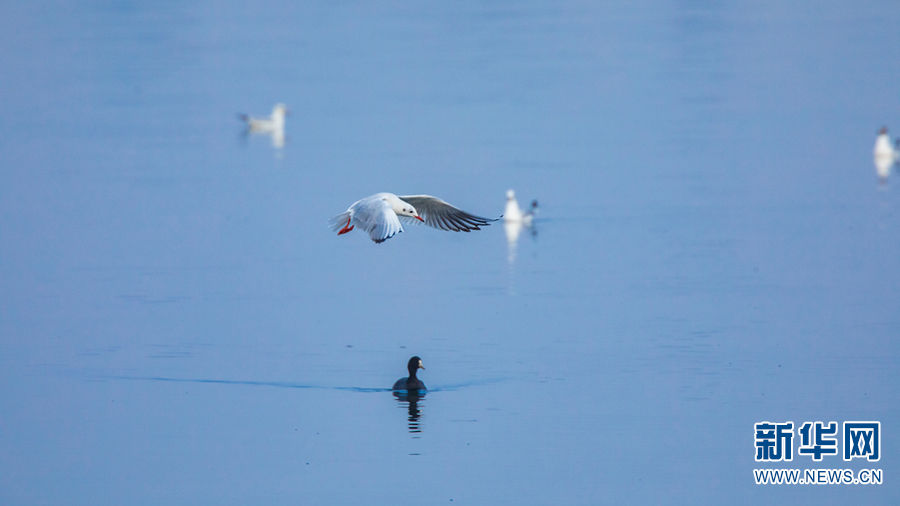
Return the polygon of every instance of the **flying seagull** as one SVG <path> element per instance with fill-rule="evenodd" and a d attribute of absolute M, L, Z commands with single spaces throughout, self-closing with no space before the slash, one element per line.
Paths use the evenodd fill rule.
<path fill-rule="evenodd" d="M 368 234 L 375 243 L 381 243 L 404 230 L 400 220 L 410 223 L 418 221 L 432 227 L 447 231 L 468 232 L 488 225 L 495 220 L 472 215 L 455 207 L 439 198 L 427 195 L 398 196 L 391 193 L 379 193 L 359 200 L 354 203 L 344 212 L 331 219 L 331 227 L 340 235 L 350 232 L 357 226 Z"/>

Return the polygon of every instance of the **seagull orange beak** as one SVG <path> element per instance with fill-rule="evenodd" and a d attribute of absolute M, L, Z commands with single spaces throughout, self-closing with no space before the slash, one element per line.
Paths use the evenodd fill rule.
<path fill-rule="evenodd" d="M 414 215 L 414 218 L 420 220 L 418 221 L 424 222 L 424 221 L 420 216 L 416 215 L 415 217 Z"/>

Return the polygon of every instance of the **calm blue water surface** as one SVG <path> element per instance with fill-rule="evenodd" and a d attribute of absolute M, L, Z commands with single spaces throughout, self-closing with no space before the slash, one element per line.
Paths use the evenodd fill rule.
<path fill-rule="evenodd" d="M 7 3 L 0 8 L 0 499 L 3 505 L 192 504 L 897 504 L 900 500 L 900 219 L 897 175 L 879 184 L 871 159 L 876 130 L 883 124 L 900 133 L 900 9 L 892 2 L 659 2 L 610 4 L 590 2 L 273 2 L 262 3 L 112 2 Z M 882 460 L 872 464 L 803 458 L 779 467 L 883 468 L 883 486 L 754 486 L 753 424 L 762 421 L 875 420 L 882 422 Z M 380 191 L 436 194 L 476 214 L 499 216 L 508 187 L 542 204 L 538 222 L 510 245 L 501 223 L 470 235 L 415 227 L 379 246 L 357 231 L 338 238 L 325 224 L 355 200 Z M 265 115 L 280 100 L 291 108 L 281 149 L 264 135 L 243 136 L 237 112 Z M 413 353 L 422 356 L 429 393 L 412 403 L 387 391 Z"/>

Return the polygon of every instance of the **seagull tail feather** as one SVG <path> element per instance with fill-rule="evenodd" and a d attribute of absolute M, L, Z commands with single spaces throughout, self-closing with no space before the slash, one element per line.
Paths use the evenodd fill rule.
<path fill-rule="evenodd" d="M 333 217 L 329 220 L 329 224 L 330 228 L 334 231 L 338 231 L 347 225 L 348 221 L 350 217 L 350 212 L 349 210 Z"/>

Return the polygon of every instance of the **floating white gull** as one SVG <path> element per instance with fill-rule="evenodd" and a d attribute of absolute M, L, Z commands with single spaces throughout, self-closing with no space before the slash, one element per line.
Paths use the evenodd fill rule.
<path fill-rule="evenodd" d="M 533 200 L 529 211 L 525 212 L 521 209 L 516 199 L 514 191 L 511 189 L 507 191 L 507 202 L 505 207 L 505 211 L 503 215 L 504 221 L 508 223 L 520 223 L 526 226 L 530 226 L 533 220 L 534 215 L 538 206 L 537 200 Z"/>
<path fill-rule="evenodd" d="M 278 103 L 273 108 L 271 115 L 267 118 L 261 118 L 251 117 L 246 114 L 240 114 L 239 118 L 245 122 L 250 132 L 264 132 L 268 133 L 279 132 L 283 132 L 285 123 L 285 117 L 288 111 L 286 105 L 282 103 Z"/>
<path fill-rule="evenodd" d="M 520 234 L 523 228 L 529 229 L 534 237 L 537 233 L 532 227 L 534 216 L 537 210 L 538 204 L 536 200 L 533 200 L 529 209 L 526 213 L 521 209 L 516 199 L 514 191 L 511 189 L 507 191 L 507 201 L 503 215 L 504 223 L 503 223 L 508 245 L 508 261 L 511 266 L 515 262 L 517 245 Z"/>
<path fill-rule="evenodd" d="M 467 232 L 477 230 L 495 220 L 476 216 L 461 210 L 436 197 L 426 195 L 398 196 L 391 193 L 379 193 L 356 201 L 344 212 L 331 219 L 331 227 L 341 235 L 351 231 L 357 226 L 368 234 L 375 243 L 380 243 L 403 231 L 401 219 L 410 222 L 418 221 L 442 230 Z"/>
<path fill-rule="evenodd" d="M 878 174 L 880 178 L 885 179 L 889 176 L 891 168 L 900 158 L 900 139 L 897 140 L 898 148 L 895 148 L 891 143 L 886 126 L 882 127 L 877 136 L 873 151 L 873 160 Z"/>

